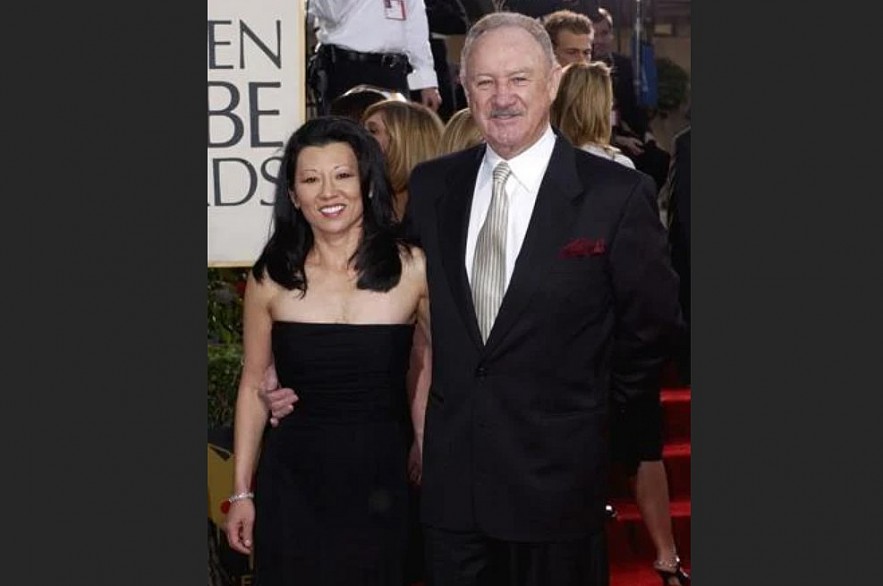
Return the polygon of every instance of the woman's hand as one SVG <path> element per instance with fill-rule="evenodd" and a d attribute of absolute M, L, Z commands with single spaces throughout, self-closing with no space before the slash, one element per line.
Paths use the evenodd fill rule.
<path fill-rule="evenodd" d="M 254 505 L 251 499 L 243 499 L 231 503 L 227 516 L 225 526 L 225 530 L 228 542 L 231 548 L 240 553 L 247 555 L 252 554 L 253 536 L 252 532 L 254 523 L 255 513 Z"/>

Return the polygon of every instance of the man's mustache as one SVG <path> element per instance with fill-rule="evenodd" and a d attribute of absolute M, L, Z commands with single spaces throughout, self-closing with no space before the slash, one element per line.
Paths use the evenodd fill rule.
<path fill-rule="evenodd" d="M 490 113 L 490 117 L 493 118 L 501 117 L 518 116 L 522 114 L 521 110 L 511 109 L 493 109 Z"/>

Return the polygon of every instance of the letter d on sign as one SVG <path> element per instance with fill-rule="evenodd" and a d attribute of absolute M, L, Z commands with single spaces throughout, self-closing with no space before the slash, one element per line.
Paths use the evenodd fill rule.
<path fill-rule="evenodd" d="M 235 206 L 244 204 L 255 194 L 258 180 L 257 173 L 248 160 L 240 158 L 217 158 L 212 160 L 214 206 Z M 248 176 L 248 187 L 247 192 L 243 198 L 237 201 L 224 201 L 222 196 L 221 185 L 221 163 L 235 164 L 239 163 L 246 169 Z M 233 174 L 231 178 L 230 174 L 224 185 L 242 185 L 241 174 Z"/>

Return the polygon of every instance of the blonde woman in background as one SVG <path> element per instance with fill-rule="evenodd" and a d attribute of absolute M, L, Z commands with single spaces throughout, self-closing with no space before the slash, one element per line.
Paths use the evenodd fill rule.
<path fill-rule="evenodd" d="M 575 146 L 593 154 L 613 160 L 631 168 L 635 168 L 634 163 L 618 149 L 610 144 L 612 131 L 613 91 L 610 67 L 600 61 L 590 63 L 574 63 L 565 68 L 556 98 L 551 108 L 551 123 Z"/>
<path fill-rule="evenodd" d="M 411 171 L 419 163 L 437 157 L 440 153 L 439 147 L 444 125 L 439 116 L 429 108 L 415 102 L 403 102 L 396 100 L 384 100 L 368 107 L 363 114 L 362 122 L 365 127 L 378 141 L 385 155 L 389 177 L 394 191 L 394 207 L 398 220 L 402 219 L 407 202 L 408 195 L 407 186 Z"/>
<path fill-rule="evenodd" d="M 484 142 L 482 135 L 472 116 L 469 108 L 463 108 L 452 115 L 445 126 L 441 139 L 441 154 L 447 154 L 463 150 Z"/>

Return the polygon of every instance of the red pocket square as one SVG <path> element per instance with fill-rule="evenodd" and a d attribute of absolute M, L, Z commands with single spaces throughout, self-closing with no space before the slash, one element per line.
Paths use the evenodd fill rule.
<path fill-rule="evenodd" d="M 559 256 L 562 258 L 573 258 L 599 255 L 605 253 L 606 247 L 604 239 L 593 240 L 586 238 L 579 238 L 571 241 L 561 249 Z"/>

